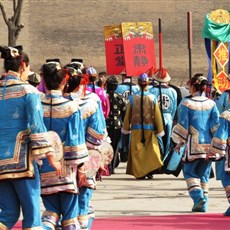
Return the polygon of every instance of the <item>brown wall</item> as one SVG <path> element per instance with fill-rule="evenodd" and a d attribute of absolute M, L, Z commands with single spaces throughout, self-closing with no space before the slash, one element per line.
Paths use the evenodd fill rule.
<path fill-rule="evenodd" d="M 71 58 L 83 58 L 86 65 L 92 65 L 99 71 L 106 69 L 105 62 L 103 32 L 104 25 L 119 24 L 122 22 L 137 21 L 152 21 L 155 35 L 155 44 L 157 59 L 158 61 L 158 19 L 162 18 L 163 48 L 163 66 L 168 69 L 173 81 L 179 84 L 188 79 L 189 71 L 187 36 L 187 12 L 192 11 L 193 27 L 192 73 L 199 72 L 207 73 L 207 59 L 201 32 L 205 15 L 212 10 L 220 8 L 229 9 L 229 1 L 197 0 L 190 1 L 182 0 L 163 0 L 159 1 L 151 0 L 97 0 L 93 1 L 87 0 L 24 0 L 22 18 L 22 22 L 25 26 L 20 35 L 18 41 L 30 55 L 32 66 L 36 72 L 47 58 L 52 58 L 56 57 L 60 58 L 63 64 L 68 63 Z M 1 31 L 0 40 L 0 44 L 7 44 L 6 33 L 7 29 L 1 17 L 0 19 Z M 10 11 L 12 7 L 12 1 L 2 1 L 6 8 L 8 18 L 13 14 Z"/>

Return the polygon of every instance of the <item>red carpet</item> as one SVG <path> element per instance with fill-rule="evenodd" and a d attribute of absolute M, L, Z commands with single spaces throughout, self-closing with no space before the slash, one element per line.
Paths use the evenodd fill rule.
<path fill-rule="evenodd" d="M 221 214 L 192 214 L 188 215 L 181 215 L 159 216 L 155 216 L 141 217 L 143 216 L 127 217 L 101 218 L 94 219 L 92 230 L 194 230 L 198 229 L 203 230 L 210 230 L 229 229 L 230 223 L 230 217 L 225 217 Z M 21 222 L 18 222 L 17 226 L 12 229 L 17 230 L 21 229 Z"/>

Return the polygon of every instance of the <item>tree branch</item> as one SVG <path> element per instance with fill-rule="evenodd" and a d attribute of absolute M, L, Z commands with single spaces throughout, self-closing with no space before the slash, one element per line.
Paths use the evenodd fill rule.
<path fill-rule="evenodd" d="M 4 20 L 7 25 L 8 25 L 8 21 L 4 7 L 0 1 L 0 7 L 2 14 Z"/>
<path fill-rule="evenodd" d="M 13 0 L 13 10 L 15 13 L 16 7 L 16 0 Z"/>
<path fill-rule="evenodd" d="M 15 25 L 17 26 L 21 26 L 20 23 L 21 18 L 21 14 L 23 2 L 23 0 L 18 0 L 18 4 L 15 12 Z"/>

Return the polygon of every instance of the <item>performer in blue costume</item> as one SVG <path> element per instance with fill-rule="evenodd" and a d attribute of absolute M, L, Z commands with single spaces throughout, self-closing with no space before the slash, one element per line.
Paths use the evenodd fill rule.
<path fill-rule="evenodd" d="M 42 70 L 44 81 L 49 93 L 41 95 L 42 102 L 44 113 L 44 122 L 48 130 L 51 130 L 57 133 L 63 143 L 63 159 L 61 160 L 62 166 L 62 172 L 60 176 L 56 176 L 46 160 L 44 160 L 40 170 L 41 176 L 41 189 L 42 199 L 45 209 L 42 218 L 44 229 L 52 230 L 56 227 L 60 217 L 61 217 L 62 229 L 68 230 L 73 229 L 77 229 L 79 224 L 76 220 L 76 216 L 78 215 L 78 207 L 76 204 L 78 201 L 79 186 L 85 181 L 85 175 L 84 164 L 88 159 L 88 151 L 85 142 L 85 132 L 79 106 L 73 101 L 63 97 L 63 92 L 67 84 L 69 77 L 68 73 L 65 68 L 61 68 L 60 63 L 56 62 L 48 62 L 42 66 Z"/>
<path fill-rule="evenodd" d="M 86 142 L 88 145 L 88 149 L 99 149 L 102 142 L 105 138 L 106 134 L 105 119 L 101 108 L 96 101 L 91 98 L 85 96 L 85 89 L 87 85 L 87 80 L 82 75 L 77 73 L 76 66 L 69 64 L 65 67 L 67 67 L 69 72 L 71 76 L 69 80 L 69 85 L 68 90 L 65 96 L 75 101 L 80 107 L 82 115 L 84 125 Z M 96 182 L 95 178 L 96 174 L 96 170 L 94 175 L 87 177 L 87 182 L 83 184 L 79 190 L 78 207 L 79 211 L 78 216 L 78 220 L 82 229 L 90 230 L 91 228 L 94 217 L 94 212 L 93 208 L 90 204 L 94 188 L 96 190 Z M 98 162 L 93 162 L 97 168 Z M 89 159 L 92 161 L 95 159 L 91 158 Z"/>
<path fill-rule="evenodd" d="M 22 229 L 42 229 L 40 202 L 40 183 L 38 167 L 36 160 L 46 157 L 53 170 L 58 170 L 54 173 L 60 173 L 61 166 L 59 162 L 55 162 L 54 157 L 54 150 L 48 140 L 48 134 L 43 122 L 41 101 L 37 89 L 28 83 L 27 79 L 30 68 L 28 55 L 23 52 L 21 47 L 11 48 L 13 47 L 0 47 L 1 56 L 4 60 L 4 68 L 6 72 L 0 82 L 0 117 L 1 121 L 0 132 L 0 199 L 0 229 L 5 230 L 12 229 L 19 218 L 21 209 L 23 214 Z"/>
<path fill-rule="evenodd" d="M 220 122 L 219 126 L 217 130 L 214 134 L 211 145 L 210 152 L 207 157 L 207 159 L 224 159 L 221 161 L 225 162 L 220 166 L 222 166 L 221 171 L 221 181 L 223 186 L 225 190 L 227 200 L 230 205 L 230 165 L 229 161 L 230 155 L 229 145 L 230 131 L 230 110 L 228 109 L 223 112 L 220 116 Z M 230 207 L 228 207 L 228 208 L 224 214 L 226 216 L 230 216 Z"/>
<path fill-rule="evenodd" d="M 218 109 L 221 115 L 225 110 L 226 110 L 230 109 L 230 90 L 226 90 L 221 94 L 216 103 Z M 223 159 L 221 159 L 215 162 L 216 175 L 216 179 L 218 180 L 221 180 L 223 173 L 222 174 L 225 160 Z"/>
<path fill-rule="evenodd" d="M 122 81 L 118 86 L 114 92 L 126 98 L 126 100 L 129 100 L 131 94 L 136 93 L 140 90 L 139 86 L 135 84 L 132 82 L 132 78 L 131 76 L 127 76 L 125 71 L 122 71 L 121 75 L 122 77 Z M 119 150 L 118 150 L 120 154 L 120 161 L 123 162 L 127 162 L 129 149 L 130 141 L 130 136 L 131 135 L 127 134 L 126 135 L 122 133 L 121 136 L 119 146 L 120 144 Z"/>
<path fill-rule="evenodd" d="M 218 99 L 216 103 L 219 111 L 220 113 L 220 114 L 224 111 L 230 109 L 230 90 L 227 90 L 223 92 Z"/>
<path fill-rule="evenodd" d="M 194 203 L 192 210 L 194 212 L 206 212 L 208 203 L 208 185 L 211 169 L 212 160 L 206 160 L 206 157 L 209 152 L 210 145 L 213 134 L 218 127 L 219 119 L 219 112 L 215 103 L 213 100 L 207 98 L 203 93 L 205 88 L 208 83 L 207 79 L 203 76 L 197 74 L 191 79 L 190 90 L 192 97 L 184 99 L 179 106 L 180 109 L 178 113 L 178 123 L 173 127 L 172 139 L 178 145 L 174 148 L 179 151 L 181 146 L 186 145 L 183 159 L 184 165 L 184 177 L 186 181 L 189 194 Z"/>
<path fill-rule="evenodd" d="M 174 117 L 176 113 L 177 105 L 177 95 L 176 90 L 169 86 L 169 83 L 171 79 L 171 78 L 168 73 L 167 70 L 162 68 L 162 69 L 157 70 L 153 75 L 152 77 L 156 82 L 157 80 L 158 84 L 149 89 L 149 92 L 153 94 L 157 99 L 162 112 L 164 125 L 165 135 L 162 137 L 158 137 L 158 138 L 162 153 L 162 158 L 163 162 L 164 162 L 169 154 L 171 147 L 171 136 L 173 124 Z"/>

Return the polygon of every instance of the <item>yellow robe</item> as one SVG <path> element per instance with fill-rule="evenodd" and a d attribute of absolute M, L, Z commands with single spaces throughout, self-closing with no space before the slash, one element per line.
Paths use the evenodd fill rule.
<path fill-rule="evenodd" d="M 144 145 L 141 141 L 142 136 L 141 121 L 141 91 L 137 94 L 131 96 L 130 101 L 127 108 L 123 126 L 124 133 L 131 131 L 131 141 L 128 158 L 126 173 L 132 175 L 136 178 L 144 177 L 149 173 L 161 167 L 163 164 L 157 139 L 156 135 L 164 132 L 162 118 L 159 106 L 155 96 L 151 94 L 147 91 L 144 92 L 143 102 L 144 114 L 143 113 L 144 121 L 144 129 L 145 141 Z"/>

